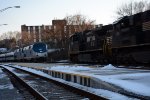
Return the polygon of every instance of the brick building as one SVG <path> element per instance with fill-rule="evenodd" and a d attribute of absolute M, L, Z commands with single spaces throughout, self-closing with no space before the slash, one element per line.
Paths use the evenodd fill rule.
<path fill-rule="evenodd" d="M 41 42 L 42 40 L 42 35 L 44 34 L 45 30 L 51 30 L 52 26 L 51 25 L 47 25 L 35 26 L 31 26 L 21 25 L 22 42 L 23 42 L 23 43 L 28 41 L 29 42 L 31 43 L 29 44 L 36 42 Z"/>
<path fill-rule="evenodd" d="M 80 27 L 77 25 L 67 25 L 67 24 L 66 20 L 52 20 L 52 25 L 45 25 L 35 26 L 31 26 L 21 25 L 22 42 L 22 44 L 31 44 L 35 42 L 40 42 L 40 41 L 44 42 L 48 42 L 52 41 L 56 43 L 60 42 L 59 44 L 63 43 L 66 39 L 70 37 L 74 32 L 81 31 L 82 27 Z M 92 25 L 90 29 L 94 28 L 93 27 Z"/>

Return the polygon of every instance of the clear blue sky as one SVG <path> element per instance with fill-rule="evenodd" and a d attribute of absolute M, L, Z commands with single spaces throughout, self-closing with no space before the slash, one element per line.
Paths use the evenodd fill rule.
<path fill-rule="evenodd" d="M 12 31 L 21 31 L 21 25 L 25 24 L 30 26 L 31 25 L 43 25 L 41 24 L 47 25 L 51 25 L 51 22 L 54 18 L 61 19 L 65 17 L 67 15 L 79 13 L 84 15 L 93 20 L 96 20 L 96 24 L 108 24 L 113 22 L 115 18 L 115 13 L 116 9 L 124 3 L 131 1 L 132 0 L 0 0 L 0 9 L 1 9 L 12 6 L 20 6 L 22 7 L 18 9 L 16 8 L 12 8 L 0 13 L 0 24 L 9 24 L 6 26 L 0 26 L 0 34 L 5 32 Z M 135 0 L 137 1 L 139 0 Z"/>

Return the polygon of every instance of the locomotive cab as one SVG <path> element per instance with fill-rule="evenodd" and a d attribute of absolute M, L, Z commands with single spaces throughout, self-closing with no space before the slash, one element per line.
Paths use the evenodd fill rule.
<path fill-rule="evenodd" d="M 113 23 L 113 29 L 114 31 L 112 35 L 113 37 L 113 43 L 112 43 L 114 47 L 125 46 L 137 45 L 141 44 L 150 43 L 150 33 L 149 35 L 150 29 L 150 9 L 149 11 L 138 13 L 134 15 L 130 16 L 126 16 L 117 21 Z"/>
<path fill-rule="evenodd" d="M 80 40 L 79 42 L 80 36 L 81 33 L 74 33 L 69 39 L 69 44 L 70 42 L 69 47 L 69 51 L 71 52 L 75 51 L 79 51 L 79 44 Z"/>
<path fill-rule="evenodd" d="M 150 46 L 150 11 L 146 11 L 146 12 L 137 13 L 137 14 L 130 16 L 126 16 L 121 19 L 113 24 L 113 30 L 114 30 L 112 34 L 112 42 L 113 54 L 117 56 L 115 56 L 117 62 L 122 63 L 150 63 L 150 54 L 149 50 Z"/>
<path fill-rule="evenodd" d="M 69 59 L 74 62 L 78 62 L 78 55 L 80 50 L 78 50 L 82 48 L 80 48 L 81 42 L 82 39 L 83 41 L 82 36 L 83 38 L 82 34 L 83 36 L 82 32 L 77 32 L 73 34 L 69 39 L 69 49 L 68 56 L 69 54 Z"/>
<path fill-rule="evenodd" d="M 114 47 L 126 46 L 130 45 L 134 45 L 136 40 L 135 39 L 134 33 L 132 29 L 133 29 L 132 26 L 133 28 L 133 24 L 132 20 L 133 21 L 132 17 L 124 16 L 126 17 L 121 18 L 120 20 L 113 23 L 113 27 L 112 38 L 113 39 L 112 42 L 113 42 L 112 45 Z"/>

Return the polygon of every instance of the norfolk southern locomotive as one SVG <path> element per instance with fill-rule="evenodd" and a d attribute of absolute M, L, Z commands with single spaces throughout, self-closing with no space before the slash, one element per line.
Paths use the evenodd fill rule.
<path fill-rule="evenodd" d="M 76 62 L 95 62 L 103 64 L 107 63 L 120 64 L 150 64 L 150 10 L 148 11 L 143 12 L 130 16 L 126 16 L 120 19 L 112 24 L 99 27 L 92 30 L 88 30 L 83 32 L 78 32 L 73 35 L 70 37 L 69 52 L 69 56 L 71 61 Z"/>

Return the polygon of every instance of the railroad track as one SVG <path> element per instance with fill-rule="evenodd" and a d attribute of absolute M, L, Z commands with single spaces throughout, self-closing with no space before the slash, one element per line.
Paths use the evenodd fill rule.
<path fill-rule="evenodd" d="M 87 93 L 85 91 L 77 89 L 75 89 L 75 87 L 66 86 L 66 83 L 65 85 L 61 83 L 56 82 L 52 82 L 52 80 L 49 80 L 45 78 L 37 76 L 36 74 L 36 76 L 33 74 L 22 71 L 12 67 L 14 66 L 12 65 L 7 65 L 7 67 L 4 67 L 6 71 L 7 71 L 17 80 L 32 94 L 35 98 L 35 99 L 42 100 L 90 100 L 104 100 L 105 98 L 97 96 L 93 94 Z M 33 100 L 33 97 L 32 98 Z"/>
<path fill-rule="evenodd" d="M 18 91 L 18 94 L 19 92 L 22 96 L 21 100 L 35 100 L 36 98 L 27 90 L 28 89 L 21 85 L 21 84 L 14 76 L 7 71 L 5 70 L 7 69 L 3 69 L 4 72 L 6 73 L 14 87 L 16 87 Z M 17 98 L 17 100 L 18 100 L 18 99 Z"/>

